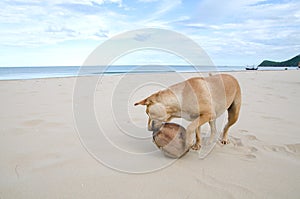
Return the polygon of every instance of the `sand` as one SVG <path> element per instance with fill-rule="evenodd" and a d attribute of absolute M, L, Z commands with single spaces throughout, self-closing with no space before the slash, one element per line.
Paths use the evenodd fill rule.
<path fill-rule="evenodd" d="M 169 198 L 300 198 L 300 135 L 299 131 L 300 71 L 292 71 L 267 71 L 231 72 L 239 81 L 242 89 L 243 102 L 239 121 L 229 131 L 230 144 L 225 146 L 219 144 L 203 159 L 199 159 L 199 153 L 192 151 L 182 158 L 174 162 L 162 155 L 151 141 L 151 133 L 146 130 L 146 115 L 143 107 L 132 107 L 134 101 L 150 94 L 159 87 L 149 85 L 132 92 L 142 80 L 156 80 L 165 78 L 167 83 L 179 81 L 178 76 L 171 74 L 158 74 L 130 75 L 127 81 L 121 82 L 122 76 L 104 76 L 92 93 L 96 100 L 90 107 L 94 108 L 96 120 L 100 121 L 101 131 L 114 143 L 113 147 L 94 130 L 92 120 L 80 116 L 76 107 L 77 103 L 91 104 L 86 93 L 80 93 L 73 97 L 76 78 L 63 78 L 5 81 L 0 81 L 1 112 L 0 119 L 0 198 Z M 95 81 L 96 77 L 80 77 L 86 81 Z M 196 74 L 183 74 L 184 78 L 192 77 Z M 124 154 L 114 150 L 119 147 L 123 149 Z M 130 158 L 126 153 L 135 156 Z M 203 134 L 207 131 L 204 126 Z M 82 128 L 78 127 L 78 120 Z"/>

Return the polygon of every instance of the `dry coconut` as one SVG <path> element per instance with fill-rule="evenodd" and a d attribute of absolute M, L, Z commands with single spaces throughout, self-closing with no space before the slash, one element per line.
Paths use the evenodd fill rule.
<path fill-rule="evenodd" d="M 186 140 L 186 132 L 185 128 L 175 123 L 165 123 L 158 131 L 154 132 L 153 133 L 153 140 L 157 147 L 163 151 L 166 156 L 173 158 L 179 158 L 184 155 L 189 151 L 190 147 L 187 145 Z"/>

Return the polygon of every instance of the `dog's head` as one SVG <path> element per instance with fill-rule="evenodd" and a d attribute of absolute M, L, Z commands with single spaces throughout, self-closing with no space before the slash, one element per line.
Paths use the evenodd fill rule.
<path fill-rule="evenodd" d="M 149 117 L 148 120 L 148 130 L 151 131 L 155 131 L 159 130 L 163 123 L 168 121 L 170 119 L 170 115 L 169 115 L 165 106 L 161 101 L 160 99 L 159 92 L 149 96 L 149 97 L 134 104 L 135 106 L 140 105 L 145 105 L 146 107 L 146 112 Z"/>

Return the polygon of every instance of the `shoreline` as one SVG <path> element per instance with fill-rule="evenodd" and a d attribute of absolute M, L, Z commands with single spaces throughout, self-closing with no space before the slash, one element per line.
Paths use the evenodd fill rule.
<path fill-rule="evenodd" d="M 287 70 L 284 69 L 280 70 L 237 70 L 217 71 L 201 71 L 197 72 L 193 71 L 187 72 L 179 72 L 173 71 L 167 72 L 169 71 L 163 72 L 137 72 L 135 73 L 125 72 L 105 74 L 106 73 L 100 74 L 95 74 L 77 75 L 71 76 L 51 77 L 43 77 L 19 79 L 0 79 L 0 82 L 5 81 L 21 81 L 34 80 L 51 79 L 70 78 L 90 77 L 105 76 L 115 76 L 134 75 L 146 75 L 165 74 L 173 74 L 177 73 L 182 74 L 202 74 L 215 73 L 213 74 L 220 73 L 234 73 L 253 72 L 274 72 L 279 71 L 277 72 L 288 71 L 296 71 L 299 69 L 293 69 Z"/>

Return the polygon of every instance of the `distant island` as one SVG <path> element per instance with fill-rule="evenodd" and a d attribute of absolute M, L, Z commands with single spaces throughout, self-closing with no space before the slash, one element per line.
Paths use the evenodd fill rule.
<path fill-rule="evenodd" d="M 300 67 L 300 54 L 288 60 L 280 62 L 271 61 L 269 60 L 264 60 L 260 65 L 259 63 L 258 67 L 266 67 L 270 66 L 275 67 L 293 67 L 297 66 Z"/>

